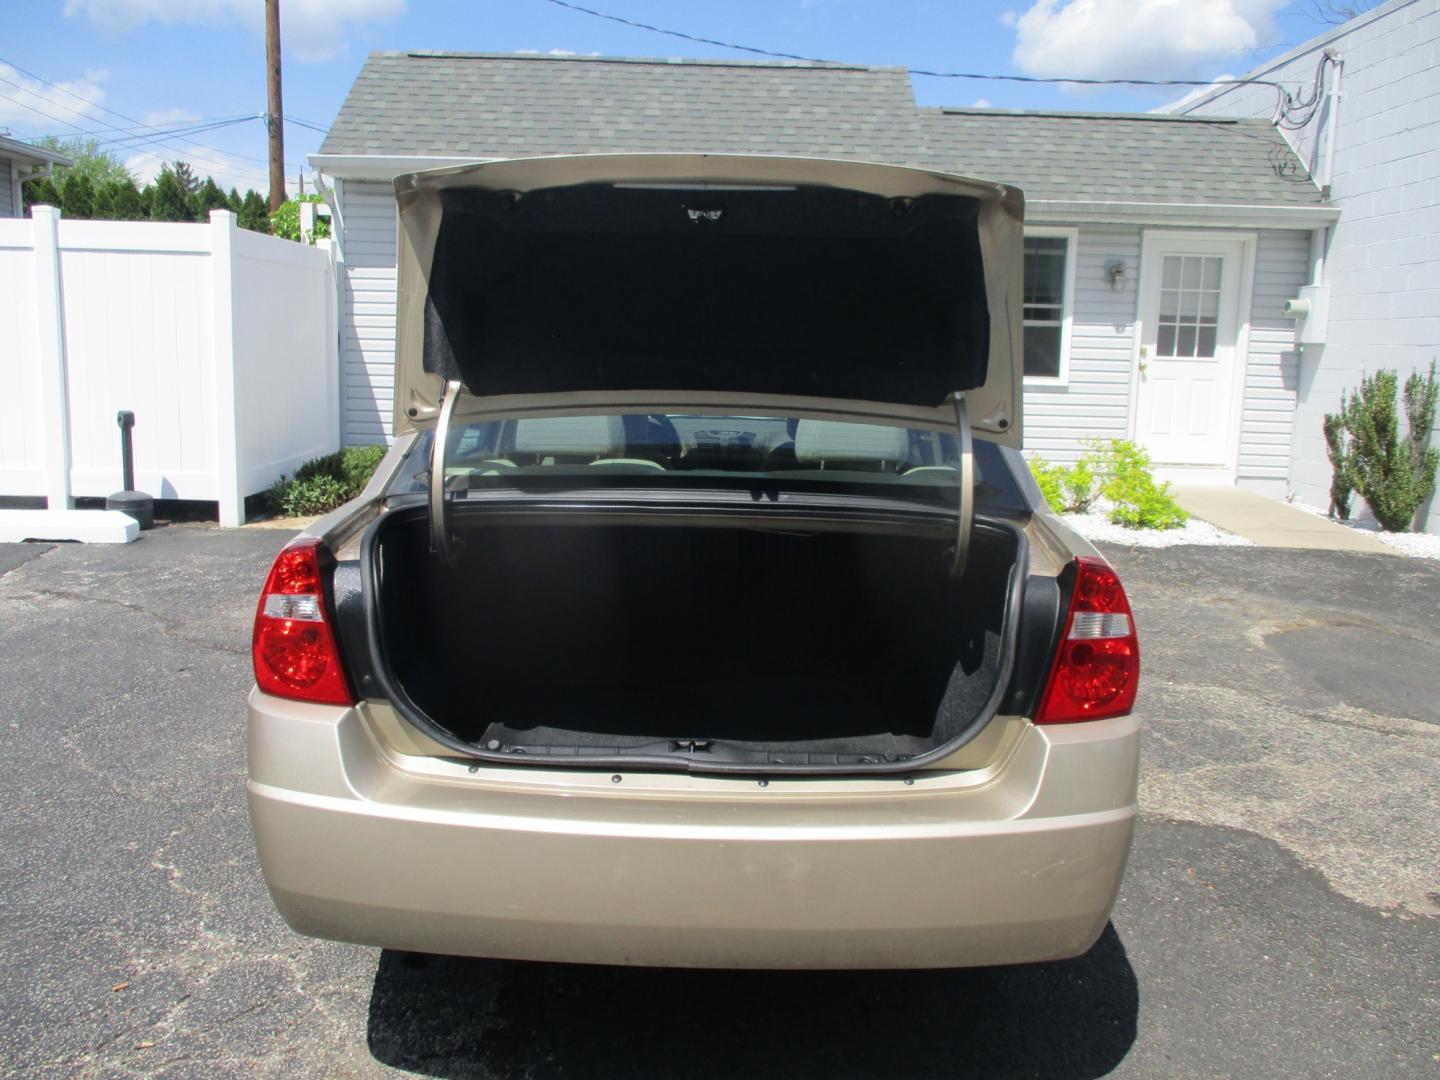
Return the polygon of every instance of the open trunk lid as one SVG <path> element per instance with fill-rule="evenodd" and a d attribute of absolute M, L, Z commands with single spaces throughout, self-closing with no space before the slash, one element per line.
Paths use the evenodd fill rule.
<path fill-rule="evenodd" d="M 902 167 L 814 159 L 712 155 L 591 155 L 510 160 L 406 175 L 395 180 L 400 217 L 395 431 L 435 426 L 449 386 L 453 417 L 510 417 L 646 410 L 752 412 L 954 430 L 961 411 L 979 435 L 1017 448 L 1020 444 L 1023 195 L 1012 187 Z"/>

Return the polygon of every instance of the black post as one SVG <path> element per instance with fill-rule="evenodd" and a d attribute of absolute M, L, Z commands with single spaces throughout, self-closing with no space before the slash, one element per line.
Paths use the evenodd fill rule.
<path fill-rule="evenodd" d="M 142 530 L 152 528 L 154 523 L 154 500 L 147 494 L 135 490 L 132 430 L 136 421 L 133 411 L 123 410 L 117 413 L 117 421 L 121 434 L 122 470 L 124 489 L 109 496 L 106 501 L 106 510 L 117 510 L 127 514 L 136 520 Z"/>
<path fill-rule="evenodd" d="M 134 489 L 133 442 L 131 433 L 135 422 L 134 412 L 123 410 L 117 413 L 117 422 L 121 430 L 122 464 L 123 488 L 126 492 Z"/>

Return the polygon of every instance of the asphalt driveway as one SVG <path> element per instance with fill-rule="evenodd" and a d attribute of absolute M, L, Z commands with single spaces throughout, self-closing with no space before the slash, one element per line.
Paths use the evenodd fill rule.
<path fill-rule="evenodd" d="M 1383 556 L 1236 548 L 1109 552 L 1128 584 L 1142 633 L 1146 733 L 1142 827 L 1111 929 L 1088 957 L 1052 966 L 939 973 L 750 974 L 617 970 L 410 957 L 294 937 L 271 910 L 251 849 L 244 800 L 243 696 L 249 685 L 248 635 L 256 592 L 283 533 L 175 527 L 125 547 L 0 547 L 0 1073 L 42 1076 L 374 1076 L 405 1070 L 432 1076 L 1214 1076 L 1440 1076 L 1440 565 Z"/>

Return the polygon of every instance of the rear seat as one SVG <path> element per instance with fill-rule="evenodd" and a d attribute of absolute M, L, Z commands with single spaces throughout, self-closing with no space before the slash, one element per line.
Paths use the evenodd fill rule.
<path fill-rule="evenodd" d="M 909 432 L 904 428 L 847 422 L 802 420 L 798 423 L 795 435 L 795 455 L 799 468 L 836 469 L 896 473 L 902 470 L 910 458 Z"/>
<path fill-rule="evenodd" d="M 582 464 L 597 467 L 664 471 L 664 466 L 654 460 L 626 457 L 626 437 L 623 419 L 617 415 L 599 416 L 549 417 L 519 420 L 515 423 L 513 456 L 519 464 L 560 465 Z"/>

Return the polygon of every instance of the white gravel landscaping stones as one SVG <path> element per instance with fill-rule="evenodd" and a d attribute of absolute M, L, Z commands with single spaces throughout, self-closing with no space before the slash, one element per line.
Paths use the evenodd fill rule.
<path fill-rule="evenodd" d="M 1224 546 L 1253 546 L 1252 541 L 1223 530 L 1192 516 L 1183 527 L 1171 529 L 1133 529 L 1112 523 L 1103 511 L 1094 511 L 1083 514 L 1064 514 L 1061 518 L 1087 540 L 1123 544 L 1128 546 L 1158 548 L 1185 545 Z"/>
<path fill-rule="evenodd" d="M 1382 530 L 1376 521 L 1355 519 L 1346 522 L 1333 519 L 1336 524 L 1373 535 L 1378 540 L 1408 556 L 1440 560 L 1440 535 L 1429 533 L 1393 533 Z M 1325 512 L 1300 502 L 1291 502 L 1292 506 L 1319 517 L 1329 517 Z"/>

